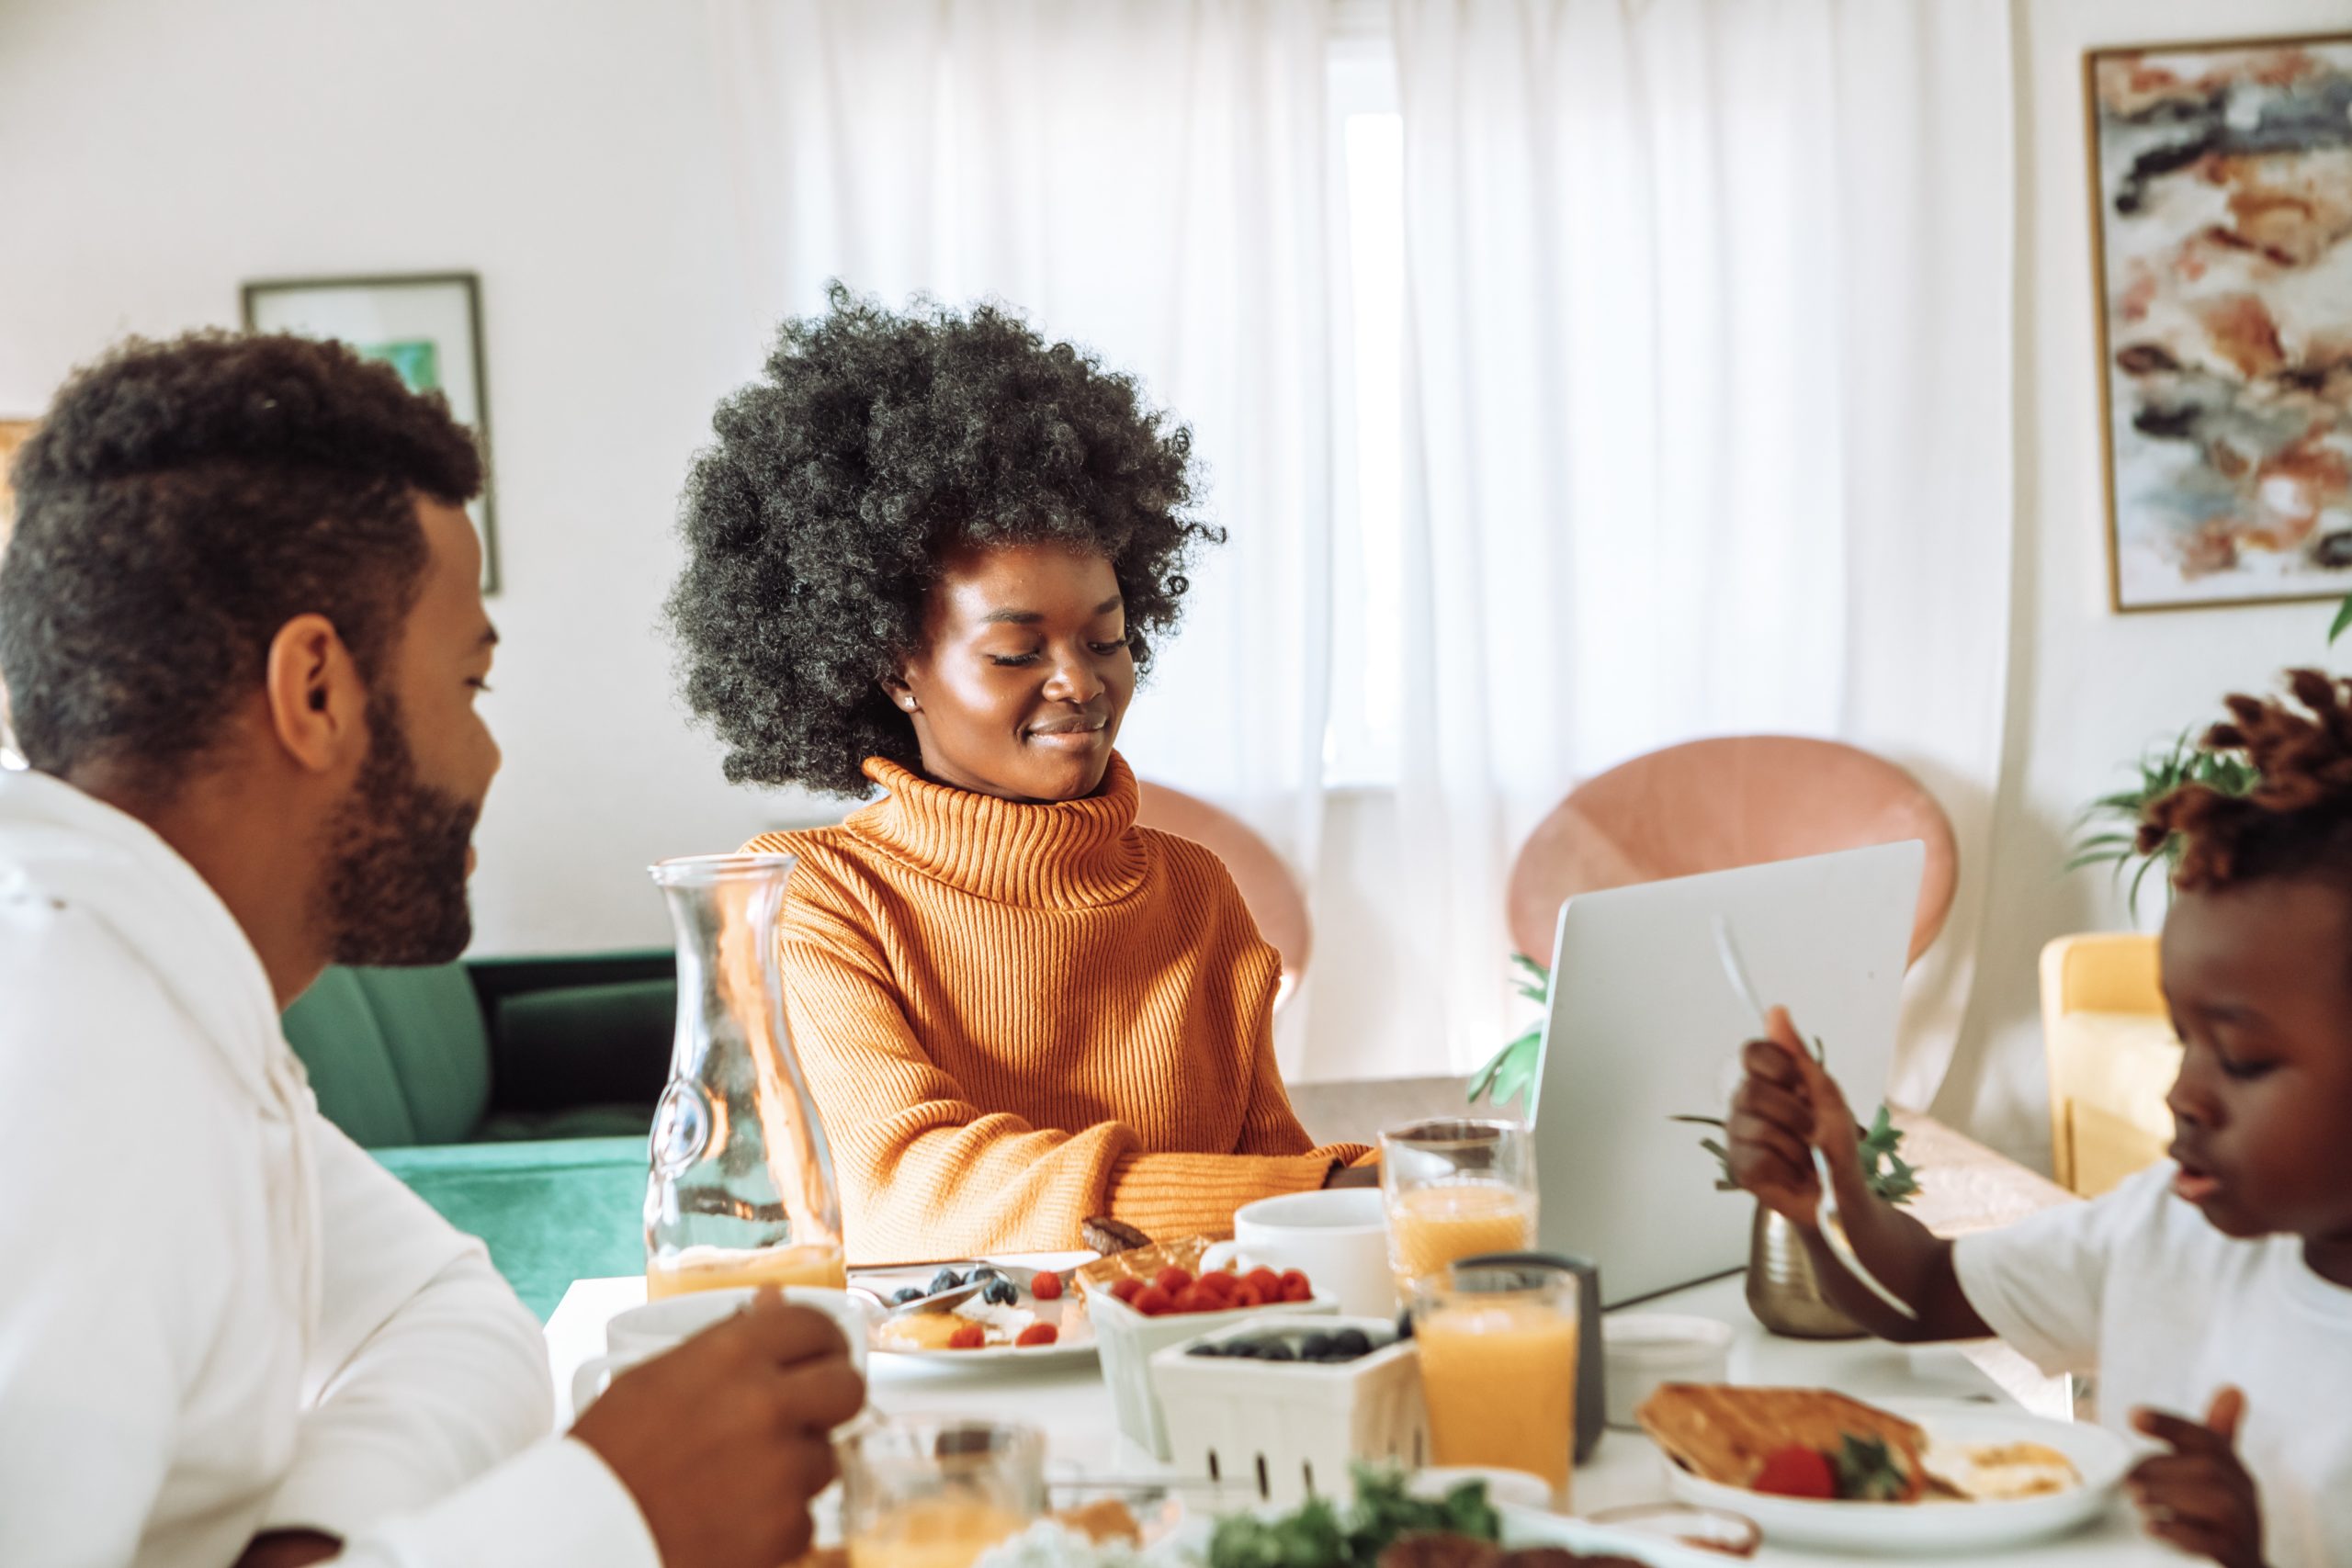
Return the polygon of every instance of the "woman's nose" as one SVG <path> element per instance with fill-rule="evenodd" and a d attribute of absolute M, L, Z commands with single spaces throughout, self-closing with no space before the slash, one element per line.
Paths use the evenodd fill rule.
<path fill-rule="evenodd" d="M 1066 701 L 1082 705 L 1090 702 L 1104 689 L 1104 683 L 1089 660 L 1073 654 L 1057 658 L 1043 693 L 1050 700 Z"/>

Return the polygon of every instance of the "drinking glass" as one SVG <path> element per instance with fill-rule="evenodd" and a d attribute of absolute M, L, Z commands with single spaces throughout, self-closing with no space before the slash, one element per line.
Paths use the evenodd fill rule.
<path fill-rule="evenodd" d="M 1577 1277 L 1562 1269 L 1510 1264 L 1471 1264 L 1423 1278 L 1414 1287 L 1411 1310 L 1434 1465 L 1503 1468 L 1539 1476 L 1552 1488 L 1555 1508 L 1569 1507 L 1575 1439 L 1579 1305 Z"/>
<path fill-rule="evenodd" d="M 839 1440 L 842 1482 L 842 1535 L 852 1568 L 967 1568 L 981 1553 L 1021 1531 L 1045 1512 L 1044 1434 L 1034 1427 L 982 1419 L 937 1416 L 902 1416 L 884 1419 Z"/>
<path fill-rule="evenodd" d="M 840 1202 L 826 1142 L 790 1041 L 783 1011 L 775 931 L 792 856 L 741 854 L 676 859 L 650 868 L 668 903 L 677 938 L 677 1017 L 669 1079 L 653 1121 L 645 1220 L 648 1296 L 655 1300 L 688 1292 L 766 1284 L 841 1290 L 846 1285 Z"/>
<path fill-rule="evenodd" d="M 1408 1298 L 1415 1281 L 1440 1273 L 1454 1260 L 1491 1253 L 1526 1251 L 1536 1244 L 1537 1204 L 1532 1141 L 1523 1123 L 1505 1121 L 1442 1118 L 1392 1128 L 1381 1133 L 1381 1179 L 1387 1216 L 1390 1265 L 1399 1296 Z"/>

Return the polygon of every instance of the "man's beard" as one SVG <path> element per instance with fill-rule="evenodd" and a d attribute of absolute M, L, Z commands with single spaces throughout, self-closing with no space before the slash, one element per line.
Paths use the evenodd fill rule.
<path fill-rule="evenodd" d="M 329 862 L 320 897 L 332 962 L 345 965 L 415 966 L 454 962 L 471 941 L 471 920 L 467 891 L 468 852 L 480 805 L 420 782 L 399 705 L 385 694 L 368 699 L 370 745 L 351 794 L 340 807 L 329 831 Z"/>

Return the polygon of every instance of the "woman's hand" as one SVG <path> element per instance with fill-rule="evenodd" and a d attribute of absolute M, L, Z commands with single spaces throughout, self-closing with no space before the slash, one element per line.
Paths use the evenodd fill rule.
<path fill-rule="evenodd" d="M 2261 1568 L 2261 1521 L 2256 1483 L 2234 1451 L 2234 1439 L 2245 1408 L 2245 1395 L 2233 1386 L 2218 1391 L 2201 1425 L 2183 1416 L 2144 1408 L 2133 1412 L 2132 1425 L 2138 1430 L 2168 1445 L 2174 1451 L 2142 1461 L 2129 1474 L 2126 1482 L 2151 1533 L 2181 1550 L 2232 1568 Z"/>
<path fill-rule="evenodd" d="M 1815 1227 L 1821 1190 L 1810 1151 L 1818 1146 L 1827 1156 L 1842 1188 L 1852 1190 L 1860 1176 L 1856 1123 L 1842 1092 L 1803 1043 L 1785 1008 L 1774 1007 L 1768 1016 L 1769 1039 L 1749 1042 L 1741 1052 L 1744 1075 L 1735 1094 L 1726 1128 L 1730 1178 L 1770 1207 L 1806 1230 Z"/>
<path fill-rule="evenodd" d="M 1376 1161 L 1367 1164 L 1337 1166 L 1328 1173 L 1323 1185 L 1325 1190 L 1354 1188 L 1377 1188 L 1380 1183 L 1380 1167 Z"/>

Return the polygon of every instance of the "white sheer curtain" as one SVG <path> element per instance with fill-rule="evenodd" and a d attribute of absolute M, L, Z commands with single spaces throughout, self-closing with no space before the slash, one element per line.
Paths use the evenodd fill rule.
<path fill-rule="evenodd" d="M 1325 89 L 1329 0 L 710 0 L 758 333 L 786 313 L 819 309 L 830 277 L 898 305 L 918 290 L 955 305 L 990 296 L 1019 309 L 1046 334 L 1092 347 L 1192 426 L 1208 483 L 1206 511 L 1231 536 L 1201 564 L 1180 635 L 1164 643 L 1122 743 L 1139 773 L 1216 800 L 1254 825 L 1295 869 L 1316 864 L 1322 801 L 1320 763 L 1329 681 L 1332 310 Z M 1286 1007 L 1277 1047 L 1295 1063 L 1308 998 Z"/>
<path fill-rule="evenodd" d="M 1443 1032 L 1454 1066 L 1476 1062 L 1507 1036 L 1503 884 L 1512 850 L 1572 783 L 1638 752 L 1703 733 L 1787 731 L 1841 737 L 1907 765 L 1946 803 L 1960 836 L 1963 892 L 1937 957 L 1913 976 L 1895 1092 L 1925 1104 L 1956 1043 L 1973 961 L 2001 743 L 2010 570 L 2010 67 L 2005 8 L 1974 0 L 1396 0 L 1408 259 L 1404 811 L 1410 890 L 1429 947 L 1419 1012 Z"/>

